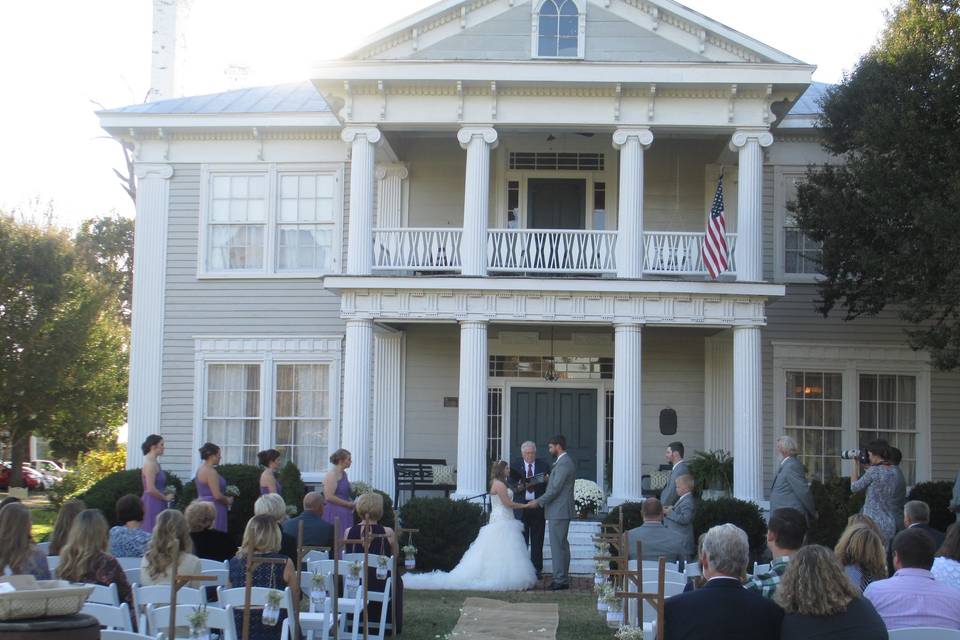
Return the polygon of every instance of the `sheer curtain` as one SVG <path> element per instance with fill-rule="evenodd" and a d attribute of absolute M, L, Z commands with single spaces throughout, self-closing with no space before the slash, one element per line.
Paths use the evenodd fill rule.
<path fill-rule="evenodd" d="M 209 441 L 219 445 L 222 449 L 223 463 L 253 464 L 258 447 L 260 415 L 260 366 L 255 364 L 209 364 L 207 371 L 207 402 L 205 416 L 206 437 Z"/>
<path fill-rule="evenodd" d="M 322 364 L 282 364 L 277 366 L 276 396 L 274 425 L 276 446 L 286 457 L 294 462 L 302 472 L 322 472 L 327 465 L 330 413 L 329 366 Z"/>

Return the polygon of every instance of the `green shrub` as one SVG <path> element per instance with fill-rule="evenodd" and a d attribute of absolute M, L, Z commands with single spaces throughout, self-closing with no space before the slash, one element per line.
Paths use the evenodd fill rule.
<path fill-rule="evenodd" d="M 815 479 L 811 484 L 811 491 L 818 517 L 812 523 L 808 535 L 808 542 L 822 545 L 831 548 L 835 547 L 840 536 L 846 527 L 847 519 L 850 514 L 850 502 L 852 497 L 849 478 L 830 478 L 825 483 Z"/>
<path fill-rule="evenodd" d="M 920 500 L 928 504 L 930 508 L 930 526 L 944 532 L 950 524 L 955 523 L 955 515 L 948 510 L 952 495 L 953 483 L 944 481 L 921 482 L 914 486 L 907 497 L 908 500 Z"/>
<path fill-rule="evenodd" d="M 65 475 L 64 479 L 48 492 L 48 496 L 52 504 L 58 508 L 69 499 L 75 497 L 91 488 L 96 482 L 115 472 L 123 471 L 126 464 L 126 446 L 120 445 L 115 450 L 103 451 L 94 451 L 78 454 L 76 468 L 70 473 Z"/>
<path fill-rule="evenodd" d="M 129 494 L 140 496 L 143 492 L 141 469 L 132 469 L 112 473 L 101 479 L 91 486 L 88 490 L 77 497 L 85 503 L 88 508 L 100 509 L 104 514 L 109 522 L 115 522 L 116 503 L 120 497 Z M 174 474 L 166 471 L 166 484 L 175 486 L 179 495 L 183 486 L 181 480 Z"/>
<path fill-rule="evenodd" d="M 642 507 L 642 502 L 626 502 L 610 510 L 602 522 L 603 525 L 618 525 L 620 520 L 620 512 L 623 511 L 623 530 L 626 531 L 639 526 L 643 523 L 643 519 L 641 511 Z"/>
<path fill-rule="evenodd" d="M 236 498 L 228 514 L 228 532 L 238 545 L 242 540 L 243 532 L 247 523 L 254 515 L 254 503 L 260 495 L 259 480 L 262 470 L 258 467 L 253 465 L 233 464 L 225 464 L 217 467 L 217 471 L 226 481 L 226 485 L 234 485 L 240 490 L 240 495 Z M 192 480 L 184 486 L 183 491 L 178 492 L 180 508 L 184 508 L 197 497 L 196 483 Z"/>
<path fill-rule="evenodd" d="M 413 497 L 400 508 L 401 520 L 405 528 L 418 529 L 418 533 L 412 534 L 412 541 L 417 550 L 417 569 L 450 571 L 455 567 L 478 534 L 482 521 L 483 512 L 480 506 L 466 501 L 456 501 L 441 497 Z M 401 547 L 409 542 L 405 534 L 400 542 Z"/>
<path fill-rule="evenodd" d="M 697 501 L 694 522 L 694 531 L 695 541 L 704 533 L 712 527 L 720 524 L 731 523 L 744 530 L 747 534 L 752 557 L 755 559 L 764 552 L 766 541 L 766 523 L 757 504 L 733 498 L 720 498 L 713 500 Z"/>
<path fill-rule="evenodd" d="M 378 522 L 384 526 L 393 528 L 397 525 L 395 512 L 393 506 L 392 498 L 387 493 L 375 488 L 368 484 L 363 482 L 358 481 L 351 483 L 351 499 L 356 500 L 356 498 L 365 493 L 372 492 L 379 494 L 383 499 L 383 515 Z M 359 521 L 354 511 L 354 517 L 355 523 Z"/>
<path fill-rule="evenodd" d="M 286 504 L 295 506 L 298 514 L 302 512 L 302 503 L 306 492 L 306 488 L 299 469 L 296 464 L 288 460 L 279 471 L 278 476 L 278 480 L 281 485 L 281 494 Z"/>

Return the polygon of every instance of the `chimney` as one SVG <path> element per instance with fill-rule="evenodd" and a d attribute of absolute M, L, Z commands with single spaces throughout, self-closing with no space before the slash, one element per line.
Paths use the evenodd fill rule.
<path fill-rule="evenodd" d="M 153 22 L 151 60 L 151 84 L 146 101 L 150 102 L 182 96 L 182 82 L 178 76 L 182 76 L 184 57 L 186 46 L 184 33 L 191 0 L 153 0 Z"/>

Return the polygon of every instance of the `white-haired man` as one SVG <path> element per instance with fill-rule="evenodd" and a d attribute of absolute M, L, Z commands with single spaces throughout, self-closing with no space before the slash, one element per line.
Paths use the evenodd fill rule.
<path fill-rule="evenodd" d="M 790 436 L 783 436 L 777 439 L 776 447 L 781 460 L 770 493 L 770 514 L 781 508 L 792 508 L 804 514 L 808 522 L 816 517 L 816 512 L 813 497 L 806 479 L 806 470 L 803 464 L 797 457 L 797 444 Z"/>
<path fill-rule="evenodd" d="M 547 462 L 536 457 L 536 444 L 530 440 L 521 444 L 521 458 L 510 464 L 510 478 L 514 493 L 514 501 L 523 505 L 542 496 L 546 488 L 546 482 L 530 483 L 533 478 L 545 476 L 549 470 Z M 543 547 L 545 535 L 545 520 L 543 508 L 515 510 L 516 516 L 523 521 L 524 529 L 524 537 L 530 548 L 530 558 L 539 579 L 543 568 Z"/>

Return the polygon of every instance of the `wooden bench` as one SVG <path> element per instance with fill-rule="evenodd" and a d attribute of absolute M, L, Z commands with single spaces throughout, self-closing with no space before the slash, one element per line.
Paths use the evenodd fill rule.
<path fill-rule="evenodd" d="M 399 505 L 399 498 L 401 491 L 408 490 L 413 498 L 417 489 L 426 490 L 443 491 L 446 497 L 449 498 L 450 492 L 456 489 L 456 485 L 448 484 L 435 484 L 433 476 L 432 465 L 446 465 L 446 459 L 430 459 L 396 458 L 393 460 L 395 479 L 395 492 L 394 501 L 395 505 Z"/>

